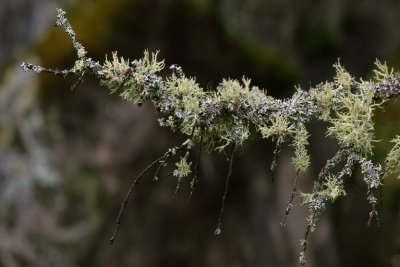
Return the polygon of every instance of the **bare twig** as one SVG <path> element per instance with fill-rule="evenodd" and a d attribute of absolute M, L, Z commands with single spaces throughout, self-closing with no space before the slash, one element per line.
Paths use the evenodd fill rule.
<path fill-rule="evenodd" d="M 158 163 L 163 162 L 164 162 L 174 155 L 182 149 L 187 146 L 191 143 L 191 139 L 187 139 L 186 141 L 182 143 L 179 147 L 177 147 L 170 149 L 161 156 L 155 160 L 142 171 L 139 175 L 134 178 L 124 199 L 122 202 L 120 210 L 116 220 L 116 223 L 114 233 L 110 240 L 110 244 L 114 244 L 113 243 L 117 236 L 121 222 L 121 218 L 122 218 L 125 210 L 128 203 L 128 201 L 133 190 L 143 177 L 152 167 Z"/>
<path fill-rule="evenodd" d="M 75 91 L 78 87 L 83 81 L 85 77 L 87 74 L 88 73 L 84 71 L 76 82 L 72 85 L 70 89 L 71 91 Z"/>
<path fill-rule="evenodd" d="M 173 195 L 172 199 L 175 200 L 177 200 L 177 195 L 180 188 L 180 184 L 182 180 L 182 178 L 180 177 L 178 177 L 177 182 Z"/>
<path fill-rule="evenodd" d="M 278 165 L 278 161 L 279 155 L 281 151 L 281 146 L 282 146 L 281 142 L 277 141 L 275 147 L 274 151 L 273 152 L 273 158 L 272 162 L 270 166 L 271 174 L 271 182 L 274 182 L 275 180 L 276 170 Z"/>
<path fill-rule="evenodd" d="M 110 244 L 114 244 L 113 243 L 118 233 L 120 224 L 121 224 L 121 219 L 124 213 L 126 207 L 128 203 L 129 198 L 134 188 L 139 182 L 146 172 L 147 172 L 157 163 L 165 156 L 162 156 L 154 161 L 149 165 L 133 180 L 125 197 L 123 201 L 118 215 L 116 220 L 116 224 L 114 233 L 110 240 Z"/>
<path fill-rule="evenodd" d="M 203 128 L 201 128 L 200 139 L 200 145 L 198 154 L 194 169 L 194 173 L 193 178 L 190 184 L 191 191 L 187 202 L 188 203 L 191 201 L 194 191 L 198 182 L 198 172 L 200 164 L 201 156 L 203 148 L 203 137 L 204 131 L 203 133 Z"/>
<path fill-rule="evenodd" d="M 219 215 L 216 229 L 214 232 L 215 235 L 217 235 L 221 234 L 221 226 L 222 218 L 224 210 L 225 203 L 229 185 L 229 181 L 232 173 L 232 169 L 234 156 L 236 149 L 236 143 L 233 143 L 231 146 L 231 150 L 229 156 L 229 165 L 227 174 L 226 179 L 225 188 L 224 193 L 222 197 L 222 202 L 220 211 L 220 215 Z"/>
<path fill-rule="evenodd" d="M 285 214 L 280 224 L 283 228 L 286 224 L 286 222 L 287 216 L 288 216 L 293 205 L 293 201 L 295 196 L 297 192 L 297 184 L 299 176 L 299 171 L 297 171 L 296 174 L 293 184 L 293 186 L 290 198 L 286 205 Z"/>

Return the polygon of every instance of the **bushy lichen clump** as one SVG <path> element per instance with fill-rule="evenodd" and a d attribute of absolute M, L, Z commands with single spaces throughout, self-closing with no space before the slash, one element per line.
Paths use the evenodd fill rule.
<path fill-rule="evenodd" d="M 387 156 L 384 167 L 371 161 L 373 143 L 378 141 L 374 139 L 374 127 L 373 118 L 374 110 L 386 100 L 400 95 L 400 75 L 392 71 L 384 64 L 376 62 L 375 78 L 369 81 L 356 80 L 339 63 L 335 63 L 336 74 L 333 81 L 323 83 L 306 91 L 298 88 L 291 98 L 282 100 L 268 96 L 266 91 L 251 85 L 251 81 L 245 77 L 241 80 L 223 79 L 215 90 L 204 91 L 193 77 L 187 77 L 179 66 L 174 65 L 170 66 L 171 75 L 163 79 L 158 73 L 165 67 L 164 61 L 157 60 L 157 54 L 145 51 L 142 59 L 130 61 L 119 57 L 115 53 L 102 64 L 88 57 L 85 49 L 76 39 L 75 34 L 65 16 L 65 11 L 58 10 L 57 25 L 63 28 L 71 38 L 77 53 L 77 60 L 71 69 L 55 70 L 23 63 L 22 68 L 26 71 L 47 72 L 63 76 L 71 74 L 78 76 L 78 83 L 88 74 L 94 75 L 113 93 L 119 93 L 122 98 L 134 104 L 140 105 L 146 101 L 151 101 L 162 116 L 159 120 L 161 126 L 170 127 L 172 131 L 178 131 L 188 136 L 187 140 L 179 146 L 171 149 L 151 164 L 135 178 L 123 203 L 117 221 L 116 234 L 123 213 L 132 189 L 149 169 L 156 165 L 155 180 L 160 169 L 166 166 L 168 160 L 186 150 L 184 154 L 176 164 L 176 170 L 172 173 L 178 180 L 175 196 L 182 178 L 194 174 L 191 182 L 192 194 L 197 181 L 197 169 L 201 151 L 204 145 L 211 151 L 215 150 L 222 151 L 230 147 L 229 168 L 226 183 L 228 185 L 236 145 L 241 145 L 251 137 L 270 138 L 276 142 L 275 154 L 278 154 L 283 143 L 289 143 L 294 150 L 292 162 L 297 174 L 295 179 L 292 196 L 287 204 L 285 219 L 291 207 L 296 192 L 298 174 L 308 170 L 310 163 L 310 157 L 307 151 L 309 133 L 305 125 L 311 120 L 319 120 L 328 122 L 327 135 L 337 139 L 339 150 L 333 158 L 328 161 L 316 179 L 311 193 L 302 193 L 303 204 L 309 208 L 308 224 L 305 237 L 301 242 L 300 262 L 304 264 L 308 234 L 316 229 L 318 219 L 328 204 L 345 195 L 344 179 L 350 176 L 357 165 L 361 167 L 361 172 L 368 188 L 367 199 L 371 206 L 370 220 L 377 216 L 375 191 L 382 185 L 384 178 L 400 169 L 400 136 L 393 139 L 394 146 Z M 194 144 L 200 144 L 200 149 L 194 169 L 189 161 L 189 154 Z M 227 190 L 226 186 L 216 232 L 220 233 L 221 219 Z M 275 159 L 272 168 L 276 166 Z"/>

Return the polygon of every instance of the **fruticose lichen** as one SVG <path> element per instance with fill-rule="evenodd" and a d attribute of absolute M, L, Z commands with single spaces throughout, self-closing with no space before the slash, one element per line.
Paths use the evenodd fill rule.
<path fill-rule="evenodd" d="M 305 238 L 301 240 L 300 263 L 304 264 L 308 233 L 315 231 L 320 216 L 328 204 L 347 194 L 344 185 L 345 178 L 350 176 L 356 166 L 360 166 L 367 188 L 367 200 L 371 206 L 369 224 L 375 216 L 378 224 L 375 193 L 389 174 L 396 172 L 400 169 L 400 137 L 395 137 L 393 149 L 389 151 L 383 167 L 371 161 L 373 143 L 378 142 L 374 137 L 373 111 L 386 100 L 400 96 L 400 74 L 393 72 L 384 63 L 376 62 L 375 77 L 369 81 L 357 80 L 348 73 L 339 62 L 334 65 L 336 74 L 332 81 L 322 83 L 313 88 L 305 90 L 298 88 L 292 97 L 284 100 L 273 98 L 264 90 L 252 85 L 250 79 L 245 78 L 241 80 L 225 79 L 213 90 L 205 90 L 199 86 L 195 78 L 186 76 L 181 67 L 176 65 L 170 66 L 171 75 L 164 78 L 158 74 L 165 68 L 165 62 L 157 60 L 157 53 L 144 52 L 143 58 L 130 61 L 118 56 L 114 53 L 102 63 L 89 58 L 85 49 L 76 39 L 76 35 L 62 10 L 58 10 L 57 23 L 70 37 L 77 53 L 77 60 L 72 68 L 61 70 L 50 69 L 23 62 L 21 66 L 24 71 L 45 72 L 61 76 L 76 75 L 79 83 L 86 75 L 93 75 L 113 93 L 118 93 L 124 100 L 140 105 L 149 100 L 163 117 L 159 119 L 159 124 L 188 136 L 187 140 L 177 147 L 170 149 L 135 178 L 123 202 L 117 221 L 116 231 L 111 241 L 115 239 L 120 221 L 132 190 L 147 171 L 156 166 L 155 180 L 160 169 L 166 166 L 170 159 L 186 151 L 176 164 L 176 170 L 172 173 L 178 180 L 175 196 L 182 178 L 194 174 L 191 183 L 192 194 L 196 184 L 199 154 L 193 170 L 188 158 L 193 146 L 197 144 L 202 148 L 221 151 L 230 147 L 229 159 L 230 163 L 226 183 L 227 187 L 236 146 L 242 145 L 252 136 L 266 139 L 270 138 L 278 144 L 274 153 L 278 154 L 283 143 L 289 143 L 294 151 L 292 161 L 297 173 L 307 171 L 310 164 L 310 157 L 307 148 L 309 134 L 305 126 L 311 121 L 324 121 L 330 124 L 326 134 L 336 139 L 339 147 L 335 156 L 328 161 L 316 179 L 311 193 L 302 193 L 303 205 L 308 207 L 309 213 Z M 294 183 L 292 196 L 287 205 L 286 213 L 290 210 L 296 191 L 298 174 Z M 221 220 L 227 189 L 224 193 L 220 216 L 216 232 L 221 233 Z M 276 167 L 275 159 L 271 169 Z"/>

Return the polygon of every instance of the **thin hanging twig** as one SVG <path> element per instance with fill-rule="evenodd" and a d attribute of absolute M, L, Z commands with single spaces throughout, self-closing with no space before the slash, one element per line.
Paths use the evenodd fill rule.
<path fill-rule="evenodd" d="M 229 185 L 229 181 L 232 173 L 232 169 L 234 156 L 236 149 L 236 143 L 233 143 L 231 147 L 231 150 L 229 156 L 229 164 L 228 171 L 226 179 L 224 194 L 223 194 L 221 207 L 220 211 L 220 215 L 219 215 L 216 229 L 214 232 L 215 235 L 217 235 L 221 234 L 221 226 L 222 218 L 224 210 L 225 202 L 228 190 Z"/>
<path fill-rule="evenodd" d="M 178 178 L 175 190 L 173 196 L 173 200 L 176 200 L 177 199 L 177 195 L 180 188 L 180 184 L 182 180 L 182 177 L 178 177 Z M 190 135 L 192 139 L 193 137 L 193 135 L 196 129 L 196 122 L 192 129 L 191 133 Z M 187 151 L 187 153 L 185 157 L 187 157 L 189 155 L 189 151 Z M 171 174 L 173 175 L 173 171 Z"/>
<path fill-rule="evenodd" d="M 307 250 L 308 241 L 308 237 L 311 229 L 311 225 L 307 225 L 307 227 L 305 233 L 304 238 L 305 239 L 301 240 L 301 246 L 300 259 L 300 263 L 301 265 L 305 265 L 306 261 L 305 258 L 305 254 Z"/>
<path fill-rule="evenodd" d="M 294 181 L 292 190 L 290 198 L 286 205 L 285 215 L 284 216 L 280 224 L 283 227 L 285 227 L 286 223 L 287 216 L 288 216 L 293 205 L 293 201 L 295 196 L 297 192 L 297 184 L 299 176 L 299 171 L 297 171 L 296 174 Z"/>
<path fill-rule="evenodd" d="M 273 152 L 273 158 L 272 162 L 270 166 L 271 176 L 271 182 L 274 182 L 275 180 L 276 171 L 278 164 L 278 158 L 281 151 L 281 142 L 277 141 L 275 147 L 275 148 Z"/>
<path fill-rule="evenodd" d="M 201 157 L 203 148 L 203 128 L 201 128 L 200 139 L 200 145 L 198 154 L 194 169 L 194 173 L 193 178 L 190 184 L 191 191 L 187 202 L 188 203 L 191 201 L 194 191 L 198 182 L 198 172 L 200 164 Z"/>
<path fill-rule="evenodd" d="M 159 179 L 158 175 L 161 169 L 161 168 L 166 166 L 166 162 L 162 161 L 160 161 L 158 166 L 155 172 L 154 173 L 153 177 L 153 181 L 158 181 Z"/>
<path fill-rule="evenodd" d="M 137 176 L 133 180 L 125 197 L 123 201 L 122 202 L 120 210 L 116 220 L 115 230 L 113 235 L 110 239 L 110 244 L 113 244 L 118 234 L 120 223 L 121 225 L 121 219 L 124 213 L 126 207 L 128 203 L 129 198 L 133 190 L 140 181 L 145 174 L 156 164 L 162 162 L 164 162 L 181 150 L 183 148 L 189 145 L 191 141 L 191 139 L 187 139 L 186 141 L 182 143 L 179 147 L 176 147 L 172 149 L 170 149 L 157 159 L 154 161 L 149 165 Z"/>
<path fill-rule="evenodd" d="M 125 197 L 123 201 L 118 215 L 116 220 L 116 224 L 115 228 L 114 233 L 110 240 L 110 244 L 114 244 L 113 243 L 118 233 L 119 227 L 121 223 L 121 219 L 124 213 L 126 207 L 128 203 L 129 198 L 134 188 L 139 182 L 146 172 L 147 172 L 157 163 L 164 157 L 162 156 L 154 161 L 149 165 L 133 180 Z"/>
<path fill-rule="evenodd" d="M 373 205 L 372 210 L 369 214 L 369 218 L 367 223 L 367 227 L 371 226 L 372 220 L 375 216 L 376 220 L 376 224 L 379 228 L 380 224 L 380 222 L 379 218 L 378 213 L 375 206 L 374 207 Z"/>
<path fill-rule="evenodd" d="M 71 91 L 75 91 L 78 87 L 83 81 L 85 77 L 88 74 L 86 73 L 88 72 L 84 71 L 76 82 L 72 85 L 70 89 Z"/>
<path fill-rule="evenodd" d="M 179 176 L 178 178 L 175 190 L 172 198 L 173 200 L 177 200 L 177 195 L 180 188 L 180 184 L 182 180 L 181 176 L 180 178 Z"/>

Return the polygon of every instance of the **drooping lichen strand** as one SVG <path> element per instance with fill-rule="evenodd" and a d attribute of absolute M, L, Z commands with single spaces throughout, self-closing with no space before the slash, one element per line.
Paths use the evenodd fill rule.
<path fill-rule="evenodd" d="M 304 126 L 305 125 L 300 124 L 297 128 L 293 140 L 294 156 L 292 159 L 292 163 L 297 171 L 306 171 L 308 168 L 310 164 L 310 157 L 308 154 L 306 147 L 308 144 L 308 133 Z"/>
<path fill-rule="evenodd" d="M 387 156 L 385 161 L 386 165 L 386 168 L 388 173 L 392 173 L 400 170 L 400 136 L 396 136 L 391 142 L 395 144 L 394 145 L 392 149 L 389 152 Z M 400 175 L 399 174 L 398 179 L 400 179 Z"/>
<path fill-rule="evenodd" d="M 174 174 L 178 179 L 178 186 L 183 177 L 190 175 L 192 166 L 186 161 L 193 145 L 201 143 L 211 151 L 242 145 L 251 137 L 269 138 L 276 142 L 275 154 L 271 169 L 275 169 L 281 145 L 288 142 L 294 151 L 292 161 L 296 174 L 309 168 L 310 158 L 307 148 L 309 134 L 306 129 L 307 123 L 312 120 L 329 122 L 326 135 L 335 138 L 339 146 L 339 150 L 333 158 L 328 160 L 316 179 L 311 193 L 303 193 L 303 204 L 309 208 L 308 224 L 305 237 L 301 242 L 300 262 L 304 263 L 309 233 L 314 231 L 321 214 L 328 204 L 345 195 L 344 179 L 351 175 L 356 165 L 361 166 L 361 173 L 367 186 L 367 199 L 371 206 L 370 219 L 377 216 L 375 191 L 382 185 L 384 178 L 389 174 L 400 170 L 400 136 L 392 140 L 394 146 L 387 156 L 384 167 L 371 161 L 373 143 L 378 142 L 374 137 L 374 126 L 373 119 L 374 111 L 383 101 L 400 96 L 400 75 L 382 63 L 376 62 L 375 77 L 369 81 L 357 80 L 348 73 L 338 61 L 334 66 L 336 74 L 332 81 L 327 81 L 305 91 L 298 88 L 290 99 L 277 99 L 267 95 L 267 91 L 251 85 L 250 79 L 244 78 L 240 80 L 223 79 L 215 90 L 205 90 L 197 83 L 195 78 L 186 76 L 181 67 L 174 65 L 170 66 L 170 73 L 166 78 L 159 75 L 166 65 L 157 59 L 157 53 L 144 52 L 143 58 L 130 61 L 118 56 L 115 51 L 103 64 L 88 57 L 86 50 L 76 39 L 76 35 L 62 10 L 58 10 L 57 25 L 63 29 L 71 39 L 76 52 L 77 58 L 72 68 L 60 70 L 36 66 L 25 62 L 20 65 L 24 71 L 44 72 L 62 76 L 75 75 L 80 82 L 86 74 L 95 75 L 112 93 L 118 93 L 126 101 L 140 105 L 147 101 L 151 101 L 161 116 L 158 123 L 190 137 L 178 148 L 171 149 L 149 166 L 158 165 L 154 179 L 156 180 L 159 171 L 174 154 L 185 146 L 188 152 L 177 164 Z M 124 201 L 117 222 L 117 232 L 120 219 L 126 205 Z M 125 197 L 127 201 L 133 186 Z M 232 151 L 230 161 L 230 166 L 234 155 Z M 231 165 L 228 173 L 228 179 L 232 170 Z M 192 191 L 197 177 L 192 182 Z"/>

